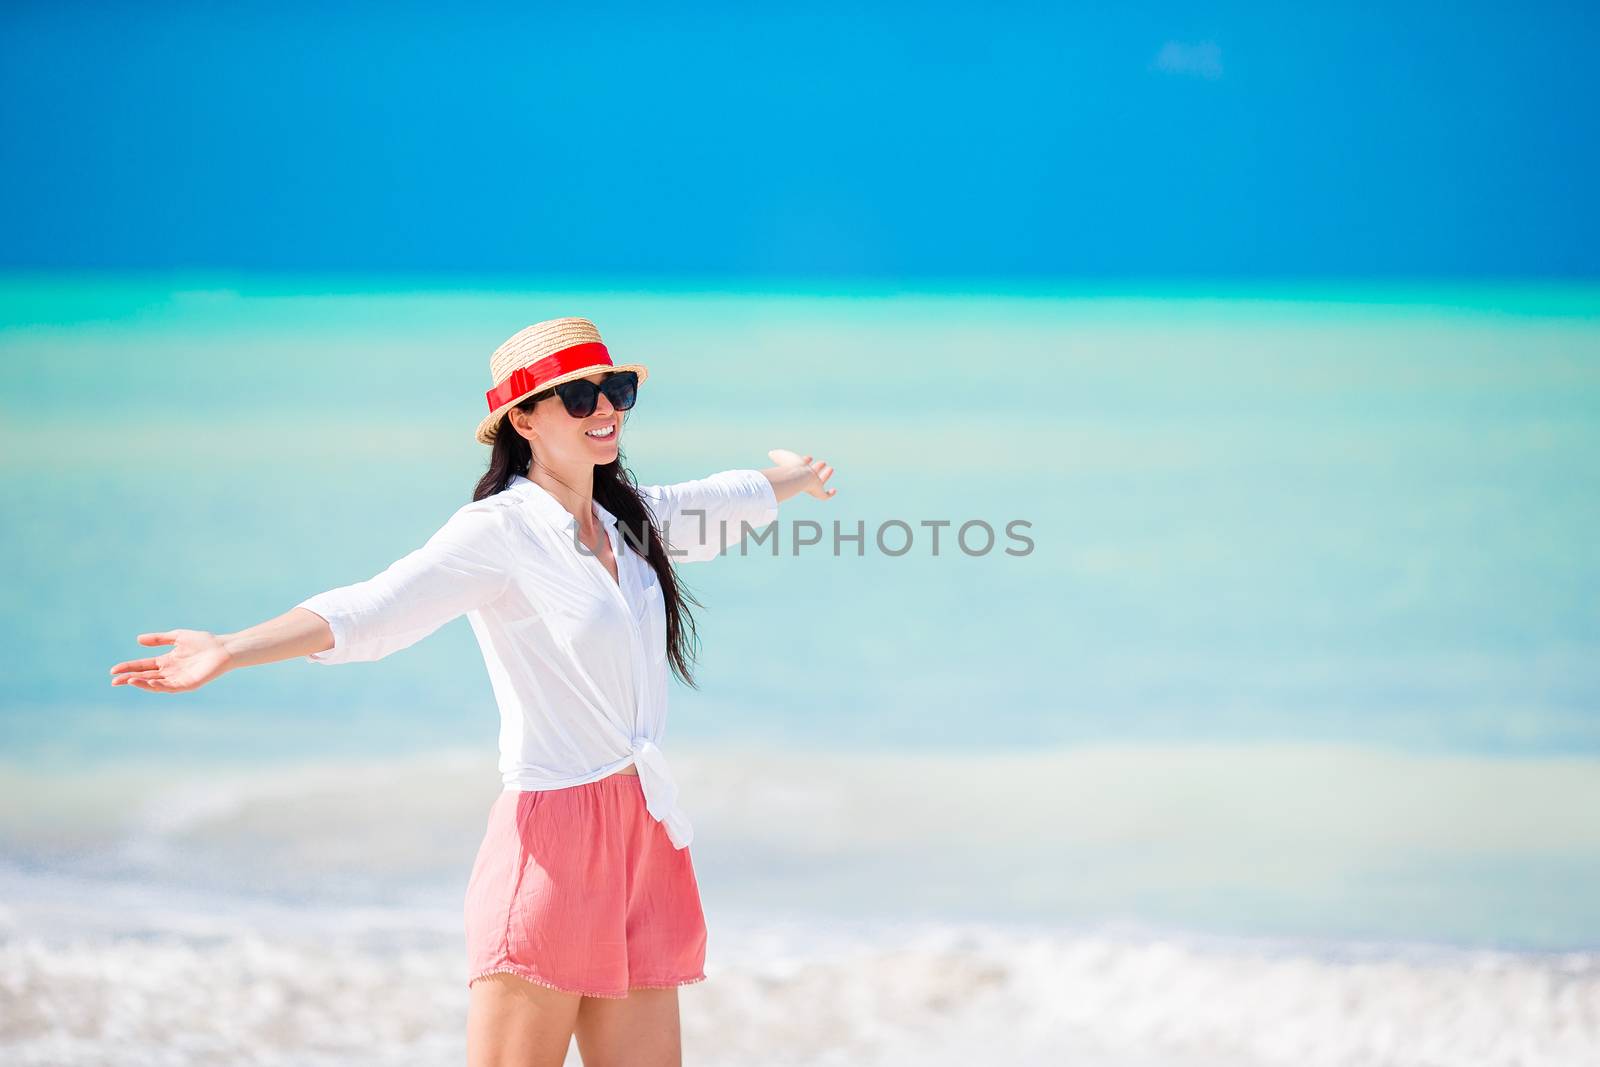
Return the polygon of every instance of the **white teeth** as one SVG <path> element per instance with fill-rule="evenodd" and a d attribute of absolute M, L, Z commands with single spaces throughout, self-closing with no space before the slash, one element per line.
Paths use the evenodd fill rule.
<path fill-rule="evenodd" d="M 587 435 L 592 437 L 601 439 L 610 437 L 615 431 L 614 424 L 605 428 L 601 431 L 586 431 Z"/>

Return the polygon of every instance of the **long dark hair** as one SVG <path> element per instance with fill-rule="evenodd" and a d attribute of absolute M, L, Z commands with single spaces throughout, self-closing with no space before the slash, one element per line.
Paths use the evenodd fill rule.
<path fill-rule="evenodd" d="M 687 604 L 703 605 L 690 591 L 680 586 L 663 541 L 628 469 L 619 443 L 617 460 L 594 467 L 592 498 L 618 518 L 620 532 L 626 541 L 645 556 L 658 577 L 665 605 L 667 658 L 675 674 L 689 687 L 696 688 L 691 669 L 698 643 L 694 620 Z M 471 499 L 480 500 L 506 489 L 514 475 L 527 473 L 532 456 L 531 444 L 510 426 L 509 411 L 498 421 L 488 468 L 476 486 Z M 530 412 L 539 401 L 556 394 L 546 390 L 515 405 L 519 409 Z"/>

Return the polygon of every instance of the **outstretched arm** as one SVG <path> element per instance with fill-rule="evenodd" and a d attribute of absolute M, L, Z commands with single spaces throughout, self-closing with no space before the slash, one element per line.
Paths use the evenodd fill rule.
<path fill-rule="evenodd" d="M 313 612 L 297 607 L 278 616 L 233 634 L 216 634 L 205 630 L 183 629 L 138 634 L 135 641 L 148 647 L 172 646 L 162 655 L 120 662 L 110 667 L 111 686 L 124 685 L 159 692 L 182 692 L 196 689 L 230 670 L 246 666 L 268 663 L 310 654 L 333 645 L 327 622 Z"/>
<path fill-rule="evenodd" d="M 833 472 L 827 464 L 783 450 L 771 450 L 775 466 L 762 469 L 731 469 L 682 483 L 638 486 L 666 543 L 668 555 L 675 563 L 708 561 L 726 549 L 741 543 L 747 532 L 764 527 L 776 518 L 779 503 L 803 490 L 827 500 L 834 494 L 821 483 Z"/>
<path fill-rule="evenodd" d="M 131 685 L 153 691 L 177 692 L 195 689 L 232 669 L 302 656 L 320 664 L 376 660 L 417 642 L 452 619 L 497 597 L 509 581 L 511 556 L 504 531 L 502 512 L 487 500 L 464 505 L 423 545 L 367 580 L 314 595 L 283 614 L 235 633 L 218 635 L 203 630 L 181 629 L 137 635 L 141 645 L 173 647 L 161 656 L 122 662 L 111 667 L 112 685 Z"/>
<path fill-rule="evenodd" d="M 332 664 L 377 660 L 416 643 L 453 619 L 498 597 L 509 584 L 514 553 L 504 527 L 504 511 L 490 501 L 479 501 L 462 507 L 428 542 L 369 579 L 316 594 L 295 607 L 325 620 L 331 641 L 306 655 L 313 662 Z"/>

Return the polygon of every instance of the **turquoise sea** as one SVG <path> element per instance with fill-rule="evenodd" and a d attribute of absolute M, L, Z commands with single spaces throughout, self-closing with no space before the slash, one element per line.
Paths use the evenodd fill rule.
<path fill-rule="evenodd" d="M 835 465 L 836 498 L 786 501 L 772 550 L 682 568 L 703 608 L 697 690 L 675 687 L 666 749 L 682 786 L 710 930 L 708 982 L 683 990 L 686 1057 L 701 1063 L 1573 1064 L 1600 1061 L 1600 286 L 1231 285 L 902 289 L 819 285 L 761 292 L 707 284 L 204 275 L 0 279 L 0 547 L 9 561 L 0 742 L 0 1047 L 9 1063 L 169 1062 L 408 1063 L 459 1057 L 466 996 L 458 909 L 494 793 L 497 710 L 465 620 L 382 662 L 331 667 L 295 661 L 240 671 L 190 695 L 109 687 L 109 666 L 145 654 L 134 635 L 183 626 L 227 633 L 277 615 L 313 592 L 368 577 L 421 543 L 470 495 L 488 453 L 472 439 L 499 341 L 539 319 L 578 314 L 596 320 L 615 355 L 650 367 L 621 449 L 642 484 L 766 464 L 769 447 L 814 454 Z M 961 552 L 955 531 L 976 519 L 998 532 L 993 552 Z M 874 534 L 897 519 L 914 532 L 903 555 L 879 550 Z M 222 1009 L 234 1023 L 199 1037 L 183 1020 Z M 820 524 L 821 544 L 794 550 L 805 519 Z M 831 552 L 834 523 L 866 540 Z M 84 988 L 104 994 L 101 1011 L 77 1011 Z M 1032 551 L 1006 554 L 1017 521 Z"/>

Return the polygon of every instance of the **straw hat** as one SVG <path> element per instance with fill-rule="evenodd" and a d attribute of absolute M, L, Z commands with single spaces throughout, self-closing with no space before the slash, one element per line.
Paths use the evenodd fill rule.
<path fill-rule="evenodd" d="M 499 421 L 505 412 L 534 393 L 601 371 L 634 370 L 641 384 L 649 376 L 644 365 L 636 363 L 614 364 L 595 325 L 586 318 L 566 317 L 542 321 L 522 329 L 499 346 L 490 357 L 490 371 L 494 385 L 486 394 L 489 413 L 479 424 L 475 437 L 482 444 L 493 444 Z"/>

